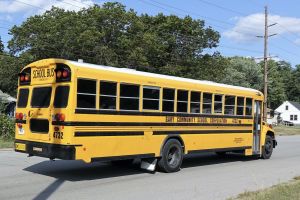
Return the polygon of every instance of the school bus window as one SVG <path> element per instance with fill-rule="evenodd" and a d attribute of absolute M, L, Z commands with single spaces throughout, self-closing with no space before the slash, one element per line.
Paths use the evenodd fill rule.
<path fill-rule="evenodd" d="M 156 87 L 153 87 L 145 86 L 143 88 L 143 109 L 150 110 L 159 110 L 160 91 L 160 88 Z"/>
<path fill-rule="evenodd" d="M 96 107 L 96 80 L 78 79 L 77 84 L 77 108 L 91 108 L 95 109 Z"/>
<path fill-rule="evenodd" d="M 57 108 L 66 108 L 68 103 L 69 90 L 69 86 L 58 86 L 55 91 L 54 107 Z"/>
<path fill-rule="evenodd" d="M 244 115 L 244 97 L 237 97 L 237 115 Z"/>
<path fill-rule="evenodd" d="M 163 100 L 162 111 L 167 112 L 174 112 L 174 103 L 175 93 L 175 89 L 171 89 L 165 88 L 163 90 Z"/>
<path fill-rule="evenodd" d="M 132 111 L 139 110 L 139 87 L 138 85 L 124 84 L 120 84 L 120 110 L 128 110 Z"/>
<path fill-rule="evenodd" d="M 203 93 L 203 113 L 211 113 L 212 111 L 212 94 L 207 93 Z"/>
<path fill-rule="evenodd" d="M 18 98 L 17 107 L 20 108 L 25 108 L 27 105 L 29 93 L 29 89 L 28 88 L 24 88 L 19 90 Z"/>
<path fill-rule="evenodd" d="M 188 91 L 180 90 L 178 90 L 177 93 L 177 112 L 179 112 L 186 113 L 188 110 Z"/>
<path fill-rule="evenodd" d="M 216 95 L 215 93 L 214 98 L 214 113 L 222 113 L 223 97 L 223 95 Z"/>
<path fill-rule="evenodd" d="M 252 99 L 250 98 L 246 98 L 246 115 L 252 115 Z"/>
<path fill-rule="evenodd" d="M 31 104 L 32 107 L 35 108 L 48 108 L 50 103 L 52 88 L 50 87 L 37 87 L 33 89 Z"/>
<path fill-rule="evenodd" d="M 116 108 L 117 87 L 117 83 L 114 82 L 100 81 L 100 109 L 106 109 L 115 110 Z"/>
<path fill-rule="evenodd" d="M 230 115 L 234 115 L 235 107 L 235 96 L 225 96 L 225 107 L 224 114 Z"/>
<path fill-rule="evenodd" d="M 190 112 L 193 113 L 200 113 L 200 98 L 201 94 L 200 92 L 196 92 L 192 91 L 191 93 L 190 108 Z"/>

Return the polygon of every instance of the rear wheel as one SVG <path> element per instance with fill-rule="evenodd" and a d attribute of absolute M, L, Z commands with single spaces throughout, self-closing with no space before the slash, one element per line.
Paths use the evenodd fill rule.
<path fill-rule="evenodd" d="M 179 171 L 182 163 L 183 157 L 183 150 L 181 144 L 178 140 L 174 139 L 171 139 L 167 141 L 163 148 L 162 153 L 162 157 L 159 159 L 158 164 L 159 169 L 164 172 L 168 172 L 167 173 Z"/>
<path fill-rule="evenodd" d="M 264 159 L 269 159 L 271 157 L 273 150 L 273 138 L 271 136 L 267 135 L 265 141 L 265 143 L 262 150 L 262 156 L 260 156 Z"/>

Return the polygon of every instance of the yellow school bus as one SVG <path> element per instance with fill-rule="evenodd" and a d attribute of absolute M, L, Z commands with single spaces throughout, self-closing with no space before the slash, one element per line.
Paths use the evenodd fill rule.
<path fill-rule="evenodd" d="M 163 75 L 138 71 L 132 69 L 118 68 L 59 59 L 45 59 L 28 64 L 19 74 L 19 81 L 16 117 L 15 151 L 29 154 L 29 156 L 39 156 L 52 159 L 81 160 L 87 162 L 117 160 L 126 160 L 138 158 L 144 160 L 155 159 L 160 170 L 167 172 L 174 172 L 179 170 L 185 154 L 208 152 L 215 152 L 220 155 L 230 152 L 236 152 L 249 156 L 253 155 L 266 159 L 270 158 L 273 149 L 277 144 L 273 130 L 262 119 L 263 94 L 259 91 L 252 89 L 210 82 Z"/>

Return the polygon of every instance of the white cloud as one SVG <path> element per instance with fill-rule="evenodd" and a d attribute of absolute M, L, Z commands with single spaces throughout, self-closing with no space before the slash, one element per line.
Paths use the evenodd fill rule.
<path fill-rule="evenodd" d="M 83 8 L 86 8 L 91 6 L 95 3 L 94 2 L 93 0 L 50 0 L 44 1 L 46 0 L 1 0 L 0 3 L 0 13 L 40 13 L 45 12 L 45 10 L 51 9 L 52 6 L 58 7 L 67 10 L 72 10 L 77 11 Z"/>
<path fill-rule="evenodd" d="M 228 38 L 236 42 L 252 42 L 259 39 L 255 36 L 262 36 L 264 33 L 264 14 L 257 13 L 259 14 L 254 14 L 243 17 L 236 17 L 236 23 L 234 27 L 224 32 L 223 35 Z M 287 33 L 291 33 L 299 36 L 298 40 L 294 41 L 300 45 L 300 18 L 284 17 L 277 15 L 269 15 L 269 24 L 278 23 L 278 24 L 269 28 L 269 34 L 277 33 L 278 35 Z"/>

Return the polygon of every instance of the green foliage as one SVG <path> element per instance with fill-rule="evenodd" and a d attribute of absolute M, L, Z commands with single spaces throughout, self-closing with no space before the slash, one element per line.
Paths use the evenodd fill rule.
<path fill-rule="evenodd" d="M 15 125 L 13 119 L 10 118 L 3 114 L 0 114 L 0 139 L 5 140 L 12 140 L 14 138 L 15 130 Z"/>
<path fill-rule="evenodd" d="M 4 51 L 4 45 L 0 36 L 0 53 L 3 53 Z"/>
<path fill-rule="evenodd" d="M 228 67 L 225 70 L 225 75 L 222 81 L 223 82 L 228 84 L 246 87 L 253 88 L 258 90 L 262 90 L 263 75 L 261 72 L 261 68 L 253 59 L 241 57 L 231 57 L 233 58 L 229 58 L 230 65 L 229 63 Z"/>

